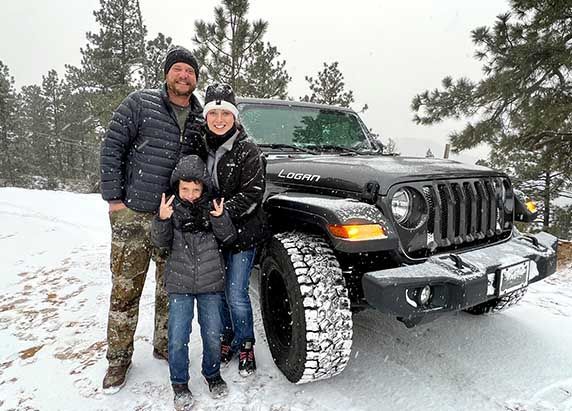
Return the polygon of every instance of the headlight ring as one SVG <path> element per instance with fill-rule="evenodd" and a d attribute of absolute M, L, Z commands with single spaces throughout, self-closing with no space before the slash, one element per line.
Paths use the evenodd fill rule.
<path fill-rule="evenodd" d="M 392 197 L 391 202 L 391 209 L 393 216 L 398 224 L 403 224 L 407 219 L 411 212 L 411 196 L 406 188 L 401 188 L 396 191 Z"/>
<path fill-rule="evenodd" d="M 397 190 L 393 195 L 391 199 L 391 212 L 396 222 L 401 226 L 408 229 L 414 229 L 419 227 L 427 218 L 427 205 L 425 197 L 418 191 L 409 187 L 404 187 Z"/>

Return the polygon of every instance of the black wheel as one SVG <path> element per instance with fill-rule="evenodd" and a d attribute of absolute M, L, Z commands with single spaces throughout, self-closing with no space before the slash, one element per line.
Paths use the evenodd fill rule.
<path fill-rule="evenodd" d="M 290 382 L 303 383 L 331 377 L 340 373 L 348 363 L 351 351 L 352 339 L 352 320 L 350 308 L 350 302 L 340 266 L 331 248 L 320 236 L 296 232 L 277 234 L 266 246 L 261 265 L 260 292 L 261 309 L 266 336 L 274 361 Z"/>
<path fill-rule="evenodd" d="M 464 311 L 474 315 L 480 315 L 502 311 L 519 302 L 523 297 L 527 291 L 527 287 L 514 291 L 503 296 L 469 308 Z"/>

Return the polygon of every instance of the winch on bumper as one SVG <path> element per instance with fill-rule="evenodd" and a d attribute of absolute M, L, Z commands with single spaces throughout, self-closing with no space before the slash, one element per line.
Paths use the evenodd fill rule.
<path fill-rule="evenodd" d="M 503 296 L 553 274 L 556 270 L 557 237 L 543 232 L 533 236 L 518 235 L 506 242 L 485 248 L 456 254 L 450 253 L 432 257 L 423 263 L 366 273 L 362 279 L 364 294 L 368 304 L 379 310 L 396 316 L 409 327 L 432 319 L 445 312 L 462 310 Z"/>

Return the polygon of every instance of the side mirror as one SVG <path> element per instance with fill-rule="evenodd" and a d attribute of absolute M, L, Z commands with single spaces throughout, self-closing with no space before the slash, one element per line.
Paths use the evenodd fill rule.
<path fill-rule="evenodd" d="M 538 215 L 538 210 L 535 202 L 529 197 L 520 190 L 514 190 L 515 197 L 515 213 L 514 215 L 515 221 L 530 223 L 536 219 Z"/>

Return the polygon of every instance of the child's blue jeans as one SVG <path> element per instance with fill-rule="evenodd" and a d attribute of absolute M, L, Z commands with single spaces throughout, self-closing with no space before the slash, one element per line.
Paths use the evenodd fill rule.
<path fill-rule="evenodd" d="M 200 328 L 203 348 L 202 373 L 206 379 L 210 379 L 220 374 L 220 338 L 222 331 L 222 322 L 220 313 L 223 300 L 223 293 L 185 294 L 169 293 L 168 351 L 171 384 L 186 384 L 189 380 L 189 361 L 188 346 L 191 330 L 191 326 L 194 314 L 194 301 L 197 300 L 198 321 Z"/>

